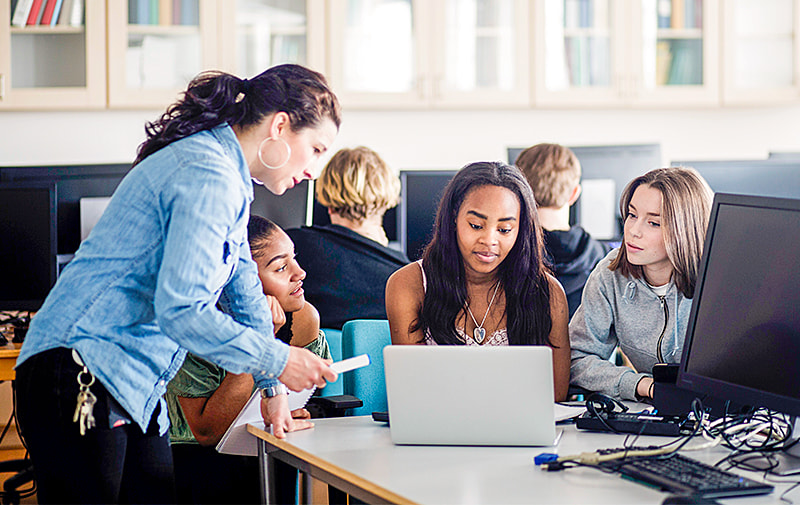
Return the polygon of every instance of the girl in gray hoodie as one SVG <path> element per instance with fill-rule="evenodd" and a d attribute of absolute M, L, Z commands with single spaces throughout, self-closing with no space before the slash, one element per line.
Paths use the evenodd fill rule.
<path fill-rule="evenodd" d="M 620 199 L 620 211 L 624 218 L 624 239 L 622 245 L 599 262 L 587 280 L 581 302 L 569 325 L 571 349 L 571 384 L 593 391 L 598 391 L 616 398 L 635 400 L 652 397 L 653 378 L 650 373 L 655 363 L 676 363 L 680 361 L 713 195 L 705 180 L 693 169 L 685 167 L 672 167 L 653 170 L 631 181 L 626 187 Z M 608 360 L 618 345 L 634 368 L 616 365 Z"/>

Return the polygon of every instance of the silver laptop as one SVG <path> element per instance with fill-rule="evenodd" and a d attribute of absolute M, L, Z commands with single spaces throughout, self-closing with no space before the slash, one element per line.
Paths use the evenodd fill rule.
<path fill-rule="evenodd" d="M 553 382 L 552 350 L 545 346 L 461 346 L 391 345 L 383 349 L 391 438 L 395 444 L 497 446 L 552 446 L 556 441 Z"/>

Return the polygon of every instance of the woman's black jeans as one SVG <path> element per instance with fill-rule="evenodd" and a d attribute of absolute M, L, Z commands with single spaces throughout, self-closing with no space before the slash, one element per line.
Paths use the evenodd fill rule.
<path fill-rule="evenodd" d="M 16 369 L 16 408 L 20 430 L 31 457 L 37 481 L 37 503 L 174 503 L 175 495 L 172 454 L 167 433 L 159 437 L 157 421 L 159 407 L 155 411 L 145 433 L 134 423 L 126 423 L 113 429 L 108 426 L 128 416 L 97 379 L 89 389 L 97 398 L 93 413 L 97 425 L 81 436 L 77 423 L 73 422 L 79 388 L 77 377 L 82 368 L 74 361 L 70 349 L 58 348 L 43 352 L 28 359 Z"/>

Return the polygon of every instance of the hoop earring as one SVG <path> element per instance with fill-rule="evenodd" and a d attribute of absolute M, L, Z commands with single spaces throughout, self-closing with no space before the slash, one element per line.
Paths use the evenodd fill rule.
<path fill-rule="evenodd" d="M 287 164 L 291 156 L 291 148 L 287 142 L 283 139 L 279 137 L 275 138 L 267 137 L 260 144 L 258 150 L 258 157 L 260 161 L 266 168 L 271 169 L 277 169 L 281 168 Z M 262 153 L 263 148 L 265 143 L 269 141 L 275 141 L 277 140 L 282 142 L 285 147 L 287 152 L 286 159 L 281 163 L 277 165 L 271 165 L 264 161 Z"/>

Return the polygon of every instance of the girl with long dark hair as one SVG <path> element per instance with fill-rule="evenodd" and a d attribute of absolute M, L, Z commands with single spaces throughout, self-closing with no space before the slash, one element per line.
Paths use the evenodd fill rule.
<path fill-rule="evenodd" d="M 401 268 L 390 277 L 386 288 L 387 312 L 394 344 L 463 345 L 547 345 L 553 348 L 555 400 L 565 400 L 569 381 L 568 307 L 563 289 L 544 264 L 544 248 L 533 195 L 529 185 L 517 168 L 497 162 L 479 162 L 464 166 L 446 187 L 438 208 L 432 240 L 428 243 L 421 260 Z"/>

